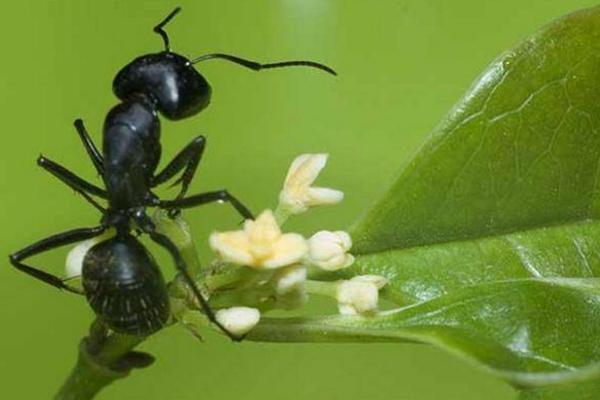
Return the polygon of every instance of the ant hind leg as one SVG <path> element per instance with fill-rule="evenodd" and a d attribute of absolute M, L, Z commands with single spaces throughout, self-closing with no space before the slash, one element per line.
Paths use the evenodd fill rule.
<path fill-rule="evenodd" d="M 22 263 L 22 261 L 34 255 L 38 254 L 63 246 L 92 238 L 98 236 L 104 232 L 106 228 L 102 226 L 97 227 L 73 229 L 59 234 L 53 235 L 38 241 L 10 255 L 9 259 L 12 265 L 19 270 L 54 287 L 66 290 L 73 293 L 82 294 L 80 290 L 74 288 L 66 284 L 64 279 L 58 277 L 34 267 Z"/>

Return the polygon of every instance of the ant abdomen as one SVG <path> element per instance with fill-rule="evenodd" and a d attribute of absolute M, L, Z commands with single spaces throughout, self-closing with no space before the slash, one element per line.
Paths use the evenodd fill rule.
<path fill-rule="evenodd" d="M 155 261 L 139 241 L 130 234 L 117 236 L 97 244 L 88 251 L 83 261 L 82 281 L 87 299 L 91 307 L 104 323 L 116 332 L 139 335 L 148 335 L 161 329 L 167 321 L 170 314 L 168 294 L 164 279 Z"/>

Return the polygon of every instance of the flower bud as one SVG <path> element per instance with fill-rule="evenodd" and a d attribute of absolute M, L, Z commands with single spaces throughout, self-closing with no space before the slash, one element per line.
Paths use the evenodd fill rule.
<path fill-rule="evenodd" d="M 260 319 L 260 313 L 258 309 L 246 307 L 230 307 L 232 308 L 222 309 L 217 311 L 215 316 L 217 321 L 232 334 L 237 336 L 241 336 L 247 333 L 256 326 Z"/>
<path fill-rule="evenodd" d="M 345 231 L 337 231 L 333 232 L 327 231 L 320 231 L 313 235 L 308 241 L 309 249 L 307 259 L 309 263 L 327 271 L 334 271 L 348 267 L 354 262 L 354 256 L 346 252 L 351 249 L 352 243 L 350 236 Z"/>
<path fill-rule="evenodd" d="M 339 284 L 337 293 L 338 307 L 340 314 L 345 315 L 366 315 L 376 313 L 378 304 L 378 295 L 379 289 L 383 287 L 387 282 L 386 278 L 375 275 L 365 275 L 355 277 L 350 280 L 343 281 Z"/>
<path fill-rule="evenodd" d="M 327 154 L 302 154 L 293 161 L 289 169 L 285 180 L 283 189 L 280 194 L 280 205 L 291 214 L 299 214 L 314 206 L 336 204 L 340 202 L 344 196 L 343 192 L 328 188 L 313 187 L 311 186 L 318 176 L 321 170 L 325 167 L 328 156 Z"/>

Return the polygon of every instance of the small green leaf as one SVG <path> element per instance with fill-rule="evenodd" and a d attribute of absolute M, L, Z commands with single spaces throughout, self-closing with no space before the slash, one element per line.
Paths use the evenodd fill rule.
<path fill-rule="evenodd" d="M 398 177 L 387 194 L 351 229 L 357 261 L 344 275 L 377 274 L 386 276 L 390 282 L 383 294 L 397 303 L 413 305 L 384 317 L 363 321 L 373 329 L 371 335 L 395 335 L 432 343 L 477 362 L 517 386 L 560 385 L 600 375 L 600 348 L 595 344 L 600 332 L 599 286 L 600 266 L 600 65 L 600 6 L 572 14 L 553 22 L 491 64 Z M 522 396 L 533 396 L 543 392 L 529 392 Z"/>

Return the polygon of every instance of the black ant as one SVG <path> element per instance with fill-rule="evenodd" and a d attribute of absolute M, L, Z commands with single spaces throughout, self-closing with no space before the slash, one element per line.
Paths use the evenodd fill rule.
<path fill-rule="evenodd" d="M 107 326 L 117 332 L 139 335 L 148 335 L 162 328 L 170 316 L 169 301 L 165 281 L 156 263 L 149 252 L 131 233 L 133 229 L 148 234 L 153 241 L 167 250 L 173 258 L 178 271 L 191 290 L 208 319 L 232 339 L 239 340 L 219 323 L 209 305 L 188 273 L 186 264 L 174 243 L 166 236 L 157 231 L 156 226 L 146 212 L 146 207 L 157 207 L 175 214 L 180 210 L 218 201 L 229 202 L 244 219 L 253 218 L 249 209 L 226 190 L 221 190 L 184 197 L 201 159 L 205 145 L 205 137 L 198 136 L 174 157 L 163 170 L 156 174 L 161 154 L 159 112 L 169 120 L 178 120 L 196 115 L 209 104 L 211 89 L 204 77 L 192 67 L 195 63 L 210 59 L 223 59 L 254 70 L 295 66 L 315 67 L 335 75 L 330 67 L 310 61 L 291 61 L 263 64 L 221 53 L 209 54 L 190 60 L 170 50 L 168 34 L 162 29 L 181 9 L 177 8 L 154 28 L 154 32 L 161 36 L 165 49 L 158 53 L 144 55 L 135 59 L 118 72 L 113 82 L 113 92 L 122 101 L 109 111 L 104 121 L 102 153 L 95 147 L 80 118 L 73 123 L 92 162 L 105 185 L 105 190 L 86 181 L 59 164 L 42 156 L 37 159 L 38 164 L 77 192 L 103 214 L 100 224 L 95 227 L 74 229 L 45 238 L 9 256 L 14 267 L 54 287 L 81 294 L 81 290 L 67 284 L 64 279 L 22 263 L 28 257 L 62 246 L 99 236 L 112 226 L 116 232 L 115 236 L 97 243 L 86 254 L 83 264 L 82 277 L 83 293 L 94 311 Z M 172 200 L 161 200 L 151 190 L 180 174 L 174 185 L 181 184 L 179 194 Z M 107 200 L 108 208 L 102 207 L 92 196 Z"/>

